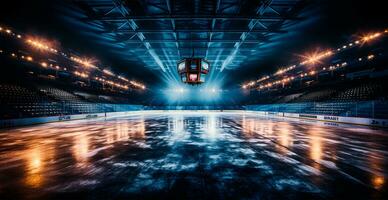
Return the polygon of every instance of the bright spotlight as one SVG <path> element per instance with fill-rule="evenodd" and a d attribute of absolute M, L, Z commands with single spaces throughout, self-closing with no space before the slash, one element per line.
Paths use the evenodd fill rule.
<path fill-rule="evenodd" d="M 46 68 L 48 66 L 46 62 L 41 62 L 41 66 Z"/>

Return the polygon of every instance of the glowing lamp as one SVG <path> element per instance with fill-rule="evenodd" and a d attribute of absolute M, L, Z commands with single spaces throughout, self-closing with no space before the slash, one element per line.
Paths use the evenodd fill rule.
<path fill-rule="evenodd" d="M 186 58 L 178 62 L 177 69 L 178 67 L 178 72 L 182 82 L 185 83 L 193 85 L 197 85 L 205 82 L 207 74 L 209 73 L 210 67 L 209 62 L 202 58 Z"/>

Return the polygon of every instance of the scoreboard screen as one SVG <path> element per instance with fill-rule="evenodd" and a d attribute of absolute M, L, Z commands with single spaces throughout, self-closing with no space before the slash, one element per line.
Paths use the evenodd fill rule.
<path fill-rule="evenodd" d="M 204 70 L 208 71 L 209 70 L 209 66 L 208 62 L 204 61 L 200 62 L 202 63 L 202 70 Z"/>
<path fill-rule="evenodd" d="M 184 61 L 180 63 L 179 62 L 178 69 L 180 71 L 184 71 L 185 69 L 185 61 Z"/>

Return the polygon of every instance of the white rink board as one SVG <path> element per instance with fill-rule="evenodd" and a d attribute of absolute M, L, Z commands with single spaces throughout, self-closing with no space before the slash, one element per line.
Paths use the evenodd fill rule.
<path fill-rule="evenodd" d="M 383 127 L 388 127 L 388 119 L 359 118 L 353 117 L 327 116 L 329 115 L 300 114 L 298 113 L 268 112 L 260 111 L 250 111 L 234 110 L 214 111 L 216 110 L 208 111 L 203 110 L 199 111 L 195 110 L 190 111 L 156 110 L 141 110 L 137 111 L 117 112 L 104 113 L 84 114 L 75 115 L 53 116 L 49 117 L 27 118 L 18 119 L 0 120 L 0 128 L 16 127 L 21 126 L 54 122 L 74 120 L 91 119 L 99 118 L 104 117 L 116 117 L 132 115 L 140 114 L 145 113 L 175 113 L 173 112 L 186 113 L 188 112 L 192 114 L 207 112 L 223 112 L 239 114 L 247 113 L 256 114 L 273 117 L 289 118 L 293 118 L 310 120 L 314 120 L 339 123 L 363 125 Z"/>
<path fill-rule="evenodd" d="M 324 115 L 306 114 L 292 113 L 274 112 L 254 111 L 250 111 L 261 115 L 279 117 L 294 118 L 323 121 L 341 123 L 353 124 L 362 125 L 373 126 L 384 127 L 388 127 L 388 119 L 379 119 L 369 118 L 347 117 L 336 116 Z"/>

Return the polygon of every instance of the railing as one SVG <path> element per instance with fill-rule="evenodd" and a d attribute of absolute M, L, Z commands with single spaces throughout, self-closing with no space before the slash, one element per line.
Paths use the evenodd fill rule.
<path fill-rule="evenodd" d="M 141 110 L 244 110 L 262 111 L 273 112 L 300 113 L 337 116 L 360 117 L 373 118 L 388 119 L 388 102 L 383 101 L 365 101 L 363 102 L 335 102 L 303 103 L 277 104 L 237 106 L 148 106 L 125 104 L 88 103 L 84 102 L 77 102 L 67 103 L 63 102 L 45 103 L 36 103 L 20 106 L 18 109 L 20 113 L 15 113 L 6 118 L 22 118 L 29 117 L 52 116 L 62 115 L 85 114 L 97 113 L 130 111 Z"/>
<path fill-rule="evenodd" d="M 139 110 L 143 110 L 143 106 L 141 105 L 121 104 L 116 104 L 96 103 L 85 103 L 81 102 L 83 103 L 57 103 L 60 105 L 61 109 L 63 112 L 63 114 L 83 114 L 94 113 L 115 112 L 132 111 Z"/>
<path fill-rule="evenodd" d="M 33 117 L 59 116 L 63 115 L 86 114 L 98 113 L 115 112 L 132 111 L 139 110 L 143 110 L 143 105 L 119 104 L 93 103 L 85 102 L 39 102 L 41 103 L 36 103 L 14 104 L 16 105 L 10 104 L 9 106 L 10 108 L 7 112 L 0 115 L 0 119 L 24 118 Z"/>
<path fill-rule="evenodd" d="M 207 105 L 201 106 L 184 105 L 186 106 L 181 105 L 183 106 L 145 106 L 144 109 L 147 110 L 242 110 L 244 109 L 243 106 L 235 105 L 211 105 L 205 106 Z"/>
<path fill-rule="evenodd" d="M 35 117 L 60 116 L 66 115 L 87 114 L 99 113 L 118 112 L 130 111 L 143 110 L 241 110 L 245 109 L 241 106 L 228 106 L 222 105 L 200 106 L 147 106 L 127 104 L 112 104 L 100 103 L 80 102 L 74 101 L 76 102 L 51 102 L 29 103 L 23 104 L 16 107 L 11 111 L 5 115 L 0 115 L 0 119 L 26 118 Z"/>
<path fill-rule="evenodd" d="M 280 104 L 258 105 L 248 105 L 244 107 L 248 110 L 274 112 L 299 113 L 310 114 L 327 115 L 338 116 L 357 117 L 374 118 L 388 119 L 388 102 L 380 101 L 363 101 L 361 102 L 322 102 L 300 103 Z"/>

